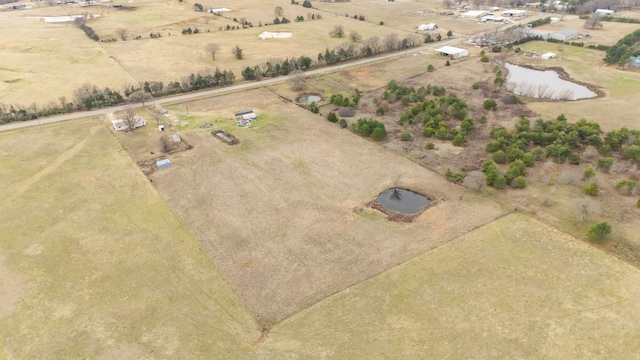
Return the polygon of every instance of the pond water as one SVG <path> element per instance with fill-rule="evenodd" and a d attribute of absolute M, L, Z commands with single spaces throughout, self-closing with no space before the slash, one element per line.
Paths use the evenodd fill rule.
<path fill-rule="evenodd" d="M 321 99 L 321 97 L 317 95 L 306 95 L 297 99 L 298 102 L 307 103 L 319 102 Z"/>
<path fill-rule="evenodd" d="M 506 88 L 510 91 L 516 94 L 536 98 L 563 100 L 575 100 L 595 97 L 598 95 L 585 86 L 561 79 L 556 71 L 550 70 L 543 71 L 530 69 L 508 63 L 504 65 L 508 70 L 508 75 L 506 79 Z"/>
<path fill-rule="evenodd" d="M 412 191 L 400 188 L 390 188 L 379 195 L 376 200 L 380 205 L 386 209 L 408 215 L 414 215 L 420 213 L 424 207 L 431 203 L 430 199 L 422 195 Z"/>

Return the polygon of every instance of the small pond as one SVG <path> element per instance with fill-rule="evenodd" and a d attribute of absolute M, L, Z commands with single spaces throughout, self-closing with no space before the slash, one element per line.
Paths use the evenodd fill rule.
<path fill-rule="evenodd" d="M 506 79 L 506 88 L 510 91 L 518 95 L 526 96 L 536 98 L 560 100 L 575 100 L 595 97 L 598 95 L 585 86 L 561 79 L 558 73 L 552 70 L 541 71 L 527 68 L 507 63 L 504 65 L 508 71 L 508 75 Z"/>
<path fill-rule="evenodd" d="M 297 99 L 298 102 L 304 103 L 308 103 L 319 102 L 321 99 L 321 97 L 317 95 L 305 95 Z"/>
<path fill-rule="evenodd" d="M 395 187 L 397 188 L 391 188 L 381 193 L 376 200 L 383 208 L 403 214 L 408 215 L 414 215 L 420 213 L 423 209 L 425 207 L 431 203 L 430 199 L 422 195 L 412 191 Z"/>

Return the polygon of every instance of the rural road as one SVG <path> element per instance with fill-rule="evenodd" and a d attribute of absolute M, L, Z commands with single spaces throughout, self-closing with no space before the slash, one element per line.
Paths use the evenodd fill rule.
<path fill-rule="evenodd" d="M 317 69 L 305 72 L 307 76 L 310 76 L 329 73 L 351 68 L 389 60 L 401 57 L 442 46 L 460 43 L 464 40 L 459 37 L 398 52 L 358 60 Z M 271 85 L 287 81 L 288 77 L 283 76 L 259 81 L 243 83 L 226 87 L 155 99 L 154 104 L 156 105 L 168 103 L 178 103 L 234 92 Z M 132 106 L 136 108 L 144 107 L 142 103 L 137 103 L 105 108 L 89 111 L 79 112 L 21 122 L 15 122 L 3 125 L 0 125 L 0 131 L 5 131 L 27 127 L 53 123 L 81 118 L 104 115 L 115 112 L 122 111 L 126 108 Z M 532 21 L 543 16 L 539 14 L 528 18 L 527 21 Z M 484 31 L 468 35 L 473 36 L 493 29 L 488 29 Z M 501 29 L 513 24 L 508 24 L 498 28 Z"/>

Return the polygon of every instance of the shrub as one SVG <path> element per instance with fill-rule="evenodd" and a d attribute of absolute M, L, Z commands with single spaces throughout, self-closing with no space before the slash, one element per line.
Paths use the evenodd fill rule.
<path fill-rule="evenodd" d="M 327 120 L 334 123 L 338 122 L 338 118 L 336 114 L 332 112 L 329 112 L 328 116 L 327 114 Z"/>
<path fill-rule="evenodd" d="M 515 182 L 515 187 L 519 189 L 522 189 L 526 187 L 526 181 L 524 177 L 523 176 L 519 176 L 514 180 Z"/>
<path fill-rule="evenodd" d="M 387 133 L 385 128 L 384 127 L 377 127 L 373 130 L 371 134 L 371 138 L 376 141 L 378 141 L 382 140 L 386 137 Z"/>
<path fill-rule="evenodd" d="M 463 135 L 459 133 L 453 138 L 452 143 L 455 146 L 460 146 L 458 147 L 464 146 L 465 142 L 465 138 L 462 136 Z"/>
<path fill-rule="evenodd" d="M 593 241 L 602 241 L 607 235 L 611 233 L 611 227 L 609 223 L 605 222 L 601 222 L 592 226 L 587 232 L 587 237 Z"/>
<path fill-rule="evenodd" d="M 631 195 L 634 191 L 636 189 L 637 185 L 636 181 L 635 181 L 631 179 L 623 179 L 616 184 L 616 189 L 621 193 L 627 195 Z"/>
<path fill-rule="evenodd" d="M 340 128 L 345 129 L 343 128 L 347 128 L 347 123 L 345 119 L 340 119 L 339 122 Z"/>
<path fill-rule="evenodd" d="M 488 56 L 484 55 L 482 55 L 480 61 L 484 63 L 488 63 L 490 60 Z"/>
<path fill-rule="evenodd" d="M 498 175 L 495 179 L 493 183 L 493 187 L 497 189 L 502 189 L 506 188 L 507 182 L 504 176 L 500 175 Z"/>
<path fill-rule="evenodd" d="M 596 174 L 595 170 L 591 167 L 589 167 L 585 169 L 583 173 L 583 180 L 586 180 L 594 177 Z"/>
<path fill-rule="evenodd" d="M 431 64 L 430 63 L 427 67 L 427 72 L 431 72 L 435 71 L 435 67 Z"/>
<path fill-rule="evenodd" d="M 605 157 L 597 160 L 597 167 L 605 171 L 609 171 L 613 165 L 613 164 L 615 160 L 613 157 Z"/>
<path fill-rule="evenodd" d="M 637 207 L 640 208 L 640 199 L 639 199 L 636 204 Z"/>
<path fill-rule="evenodd" d="M 583 188 L 583 193 L 590 196 L 597 196 L 599 192 L 599 188 L 596 182 L 591 182 L 590 184 Z"/>
<path fill-rule="evenodd" d="M 536 148 L 532 149 L 531 154 L 534 160 L 535 161 L 539 161 L 545 158 L 546 157 L 546 153 L 545 150 L 540 147 L 534 147 Z"/>
<path fill-rule="evenodd" d="M 627 147 L 623 154 L 623 158 L 626 159 L 632 159 L 636 161 L 640 161 L 640 146 L 634 144 Z"/>
<path fill-rule="evenodd" d="M 449 60 L 447 60 L 445 64 L 445 66 L 450 66 L 451 65 Z"/>
<path fill-rule="evenodd" d="M 435 148 L 435 144 L 431 142 L 427 142 L 425 147 L 427 150 L 431 150 Z M 639 202 L 640 204 L 640 199 Z"/>
<path fill-rule="evenodd" d="M 486 124 L 487 121 L 486 116 L 482 116 L 479 120 L 480 123 L 482 124 Z"/>
<path fill-rule="evenodd" d="M 313 113 L 317 113 L 315 114 L 319 113 L 319 109 L 316 103 L 314 102 L 313 101 L 310 105 L 309 110 Z"/>
<path fill-rule="evenodd" d="M 463 181 L 465 177 L 465 174 L 461 172 L 454 172 L 449 169 L 447 169 L 445 173 L 445 177 L 450 181 L 459 183 Z"/>
<path fill-rule="evenodd" d="M 472 89 L 476 90 L 480 88 L 480 84 L 478 82 L 474 82 L 472 85 Z"/>
<path fill-rule="evenodd" d="M 381 21 L 380 20 L 379 25 L 384 25 L 384 23 L 385 22 Z"/>
<path fill-rule="evenodd" d="M 503 164 L 507 162 L 507 157 L 506 153 L 502 150 L 499 150 L 494 153 L 492 158 L 494 162 L 501 164 Z"/>
<path fill-rule="evenodd" d="M 497 108 L 497 104 L 495 100 L 490 98 L 485 100 L 484 99 L 483 106 L 486 110 L 495 111 Z"/>
<path fill-rule="evenodd" d="M 400 138 L 401 141 L 407 141 L 411 140 L 411 134 L 407 131 L 406 130 L 401 133 Z"/>
<path fill-rule="evenodd" d="M 380 107 L 378 107 L 376 111 L 376 114 L 380 116 L 384 115 L 385 111 L 384 108 Z"/>
<path fill-rule="evenodd" d="M 569 156 L 569 163 L 575 165 L 579 165 L 581 161 L 580 155 L 576 153 L 571 153 Z"/>

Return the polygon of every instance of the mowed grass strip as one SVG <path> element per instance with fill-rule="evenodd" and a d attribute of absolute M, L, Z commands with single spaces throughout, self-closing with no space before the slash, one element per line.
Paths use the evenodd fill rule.
<path fill-rule="evenodd" d="M 550 358 L 576 359 L 580 358 L 599 359 L 626 358 L 640 352 L 638 329 L 640 325 L 640 272 L 635 268 L 575 239 L 524 215 L 513 214 L 495 221 L 423 255 L 335 295 L 277 325 L 269 335 L 259 354 L 267 358 L 284 353 L 289 358 L 457 358 L 472 359 L 505 358 L 531 359 Z"/>
<path fill-rule="evenodd" d="M 21 132 L 2 132 L 0 143 L 3 165 L 0 174 L 0 337 L 0 357 L 27 359 L 46 358 L 82 358 L 113 359 L 168 358 L 193 359 L 210 358 L 214 353 L 226 358 L 247 358 L 253 351 L 252 345 L 260 336 L 257 324 L 185 227 L 177 218 L 101 122 L 94 120 L 79 120 Z"/>
<path fill-rule="evenodd" d="M 264 89 L 246 92 L 243 96 L 224 96 L 188 104 L 193 118 L 205 122 L 207 113 L 215 127 L 200 131 L 192 122 L 182 135 L 195 148 L 173 156 L 173 168 L 152 174 L 153 184 L 192 231 L 261 324 L 269 326 L 336 292 L 392 267 L 503 215 L 505 211 L 490 200 L 484 200 L 447 181 L 442 177 L 373 142 L 366 140 L 284 100 Z M 395 223 L 365 206 L 381 192 L 392 186 L 405 187 L 431 196 L 438 204 L 428 209 L 413 223 Z M 212 121 L 221 114 L 232 114 L 234 110 L 251 108 L 262 117 L 251 129 L 238 128 L 232 120 Z M 229 130 L 241 143 L 231 147 L 212 136 L 211 132 L 217 129 Z M 123 144 L 133 144 L 133 138 L 122 134 Z M 133 153 L 142 153 L 125 145 Z"/>

